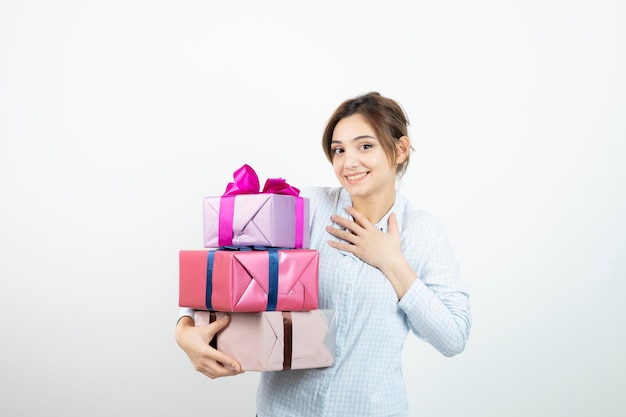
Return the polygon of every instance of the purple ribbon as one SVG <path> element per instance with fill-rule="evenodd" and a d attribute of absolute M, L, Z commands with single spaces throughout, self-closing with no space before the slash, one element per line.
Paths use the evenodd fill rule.
<path fill-rule="evenodd" d="M 243 194 L 275 194 L 290 195 L 296 197 L 296 219 L 295 248 L 302 248 L 303 241 L 304 221 L 304 206 L 303 199 L 299 196 L 300 190 L 289 184 L 282 178 L 268 178 L 265 183 L 262 192 L 260 189 L 260 183 L 256 172 L 249 165 L 245 164 L 233 173 L 234 182 L 229 182 L 220 200 L 220 209 L 218 233 L 218 242 L 219 246 L 227 246 L 232 245 L 233 233 L 233 221 L 235 196 Z"/>

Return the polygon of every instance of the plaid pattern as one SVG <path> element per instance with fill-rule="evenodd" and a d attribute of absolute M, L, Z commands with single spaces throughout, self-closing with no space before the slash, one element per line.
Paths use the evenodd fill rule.
<path fill-rule="evenodd" d="M 263 373 L 257 392 L 257 412 L 259 417 L 359 416 L 363 417 L 408 416 L 406 391 L 402 377 L 401 352 L 407 335 L 410 330 L 419 338 L 429 343 L 447 357 L 463 351 L 471 326 L 468 291 L 460 279 L 458 265 L 443 225 L 432 215 L 415 209 L 399 194 L 391 211 L 396 213 L 401 233 L 403 253 L 419 277 L 399 302 L 392 286 L 381 272 L 349 253 L 330 248 L 326 242 L 333 237 L 324 230 L 333 213 L 349 217 L 344 208 L 351 205 L 350 197 L 343 188 L 315 188 L 304 189 L 301 195 L 311 199 L 311 247 L 320 251 L 319 299 L 320 307 L 336 309 L 337 317 L 336 364 L 328 368 Z M 387 233 L 388 213 L 376 226 Z"/>

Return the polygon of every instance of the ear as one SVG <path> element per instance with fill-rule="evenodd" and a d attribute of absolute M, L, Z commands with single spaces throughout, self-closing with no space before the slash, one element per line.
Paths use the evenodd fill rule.
<path fill-rule="evenodd" d="M 396 145 L 396 164 L 400 164 L 404 162 L 408 157 L 411 150 L 411 144 L 409 136 L 402 136 L 397 140 Z"/>

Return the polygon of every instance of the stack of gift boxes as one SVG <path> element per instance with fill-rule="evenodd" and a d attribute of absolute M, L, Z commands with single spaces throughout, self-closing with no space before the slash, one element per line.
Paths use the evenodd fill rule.
<path fill-rule="evenodd" d="M 327 367 L 334 363 L 335 323 L 333 310 L 318 309 L 318 288 L 319 252 L 309 248 L 310 219 L 308 198 L 299 197 L 299 190 L 279 178 L 269 178 L 261 191 L 257 175 L 250 166 L 244 165 L 234 173 L 234 182 L 228 184 L 224 195 L 205 197 L 203 202 L 204 230 L 204 250 L 180 250 L 179 255 L 179 306 L 194 309 L 195 326 L 204 326 L 228 313 L 232 317 L 228 326 L 218 333 L 211 342 L 212 346 L 238 360 L 246 371 L 268 371 Z"/>

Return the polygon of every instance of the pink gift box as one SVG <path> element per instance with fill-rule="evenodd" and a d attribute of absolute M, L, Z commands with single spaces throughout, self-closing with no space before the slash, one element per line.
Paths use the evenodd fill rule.
<path fill-rule="evenodd" d="M 318 287 L 319 251 L 311 249 L 268 250 L 204 250 L 180 250 L 179 255 L 179 306 L 203 310 L 210 310 L 232 312 L 256 312 L 277 310 L 296 311 L 314 310 L 318 308 Z"/>
<path fill-rule="evenodd" d="M 214 337 L 210 345 L 239 361 L 245 371 L 270 371 L 327 367 L 333 365 L 334 359 L 336 328 L 334 310 L 314 310 L 305 312 L 285 312 L 279 311 L 252 313 L 231 313 L 230 323 Z M 222 312 L 196 311 L 194 315 L 195 326 L 205 326 L 227 314 Z"/>
<path fill-rule="evenodd" d="M 245 194 L 230 196 L 217 196 L 203 197 L 203 218 L 204 222 L 203 241 L 205 248 L 214 248 L 222 246 L 258 246 L 292 248 L 309 248 L 310 232 L 309 199 L 289 195 L 261 193 L 263 194 Z M 229 198 L 231 207 L 227 211 L 228 204 Z"/>

